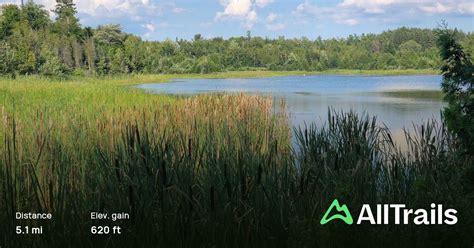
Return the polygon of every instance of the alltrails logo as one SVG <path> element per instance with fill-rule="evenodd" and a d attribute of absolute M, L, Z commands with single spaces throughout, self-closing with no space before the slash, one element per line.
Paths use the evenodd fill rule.
<path fill-rule="evenodd" d="M 353 221 L 352 217 L 346 205 L 342 205 L 341 207 L 337 199 L 335 199 L 325 213 L 323 217 L 320 222 L 321 226 L 335 219 L 340 219 L 346 223 L 346 224 L 350 225 L 354 222 Z M 338 212 L 341 212 L 345 215 L 338 214 L 334 214 L 330 217 L 328 218 L 329 215 L 333 210 L 335 207 Z"/>
<path fill-rule="evenodd" d="M 432 203 L 430 206 L 431 210 L 421 209 L 408 209 L 405 204 L 376 204 L 375 216 L 369 204 L 364 204 L 362 207 L 356 224 L 360 224 L 365 221 L 366 221 L 373 225 L 392 224 L 389 220 L 393 220 L 393 224 L 408 224 L 423 225 L 442 224 L 453 225 L 458 222 L 456 215 L 458 210 L 452 209 L 443 210 L 443 206 L 440 204 L 436 204 Z M 349 225 L 353 224 L 353 219 L 348 207 L 344 204 L 340 205 L 339 201 L 336 198 L 324 214 L 320 222 L 322 226 L 334 220 L 339 219 Z M 389 217 L 393 214 L 393 218 Z"/>

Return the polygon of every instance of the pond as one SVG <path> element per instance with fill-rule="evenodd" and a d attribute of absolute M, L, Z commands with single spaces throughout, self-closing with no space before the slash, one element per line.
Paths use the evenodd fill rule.
<path fill-rule="evenodd" d="M 440 112 L 444 105 L 439 91 L 442 77 L 437 75 L 389 76 L 319 75 L 315 76 L 293 76 L 261 78 L 225 79 L 181 79 L 168 83 L 144 84 L 136 86 L 150 92 L 183 95 L 189 95 L 221 92 L 234 93 L 242 92 L 265 95 L 285 99 L 287 104 L 291 122 L 295 127 L 313 122 L 320 124 L 326 121 L 328 108 L 332 107 L 336 110 L 348 111 L 352 109 L 359 113 L 367 113 L 371 115 L 376 115 L 379 123 L 384 123 L 392 132 L 397 140 L 402 138 L 404 127 L 411 129 L 414 124 L 420 124 L 430 119 L 440 120 Z"/>

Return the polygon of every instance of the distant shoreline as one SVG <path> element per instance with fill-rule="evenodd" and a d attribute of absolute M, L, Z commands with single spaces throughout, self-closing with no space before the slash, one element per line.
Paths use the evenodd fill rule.
<path fill-rule="evenodd" d="M 344 75 L 349 76 L 353 75 L 362 76 L 393 76 L 416 75 L 440 75 L 439 70 L 427 69 L 415 69 L 393 70 L 354 70 L 339 69 L 335 70 L 313 71 L 269 71 L 265 70 L 259 71 L 236 71 L 220 72 L 205 74 L 140 74 L 116 76 L 104 78 L 104 80 L 118 81 L 127 84 L 136 84 L 168 82 L 179 79 L 202 79 L 245 78 L 271 77 L 288 76 L 321 75 Z"/>
<path fill-rule="evenodd" d="M 286 76 L 320 75 L 356 75 L 379 76 L 388 76 L 411 75 L 440 75 L 439 70 L 427 69 L 418 69 L 374 70 L 363 70 L 341 69 L 333 69 L 335 70 L 311 71 L 269 71 L 265 70 L 259 71 L 236 71 L 220 72 L 205 74 L 170 74 L 177 78 L 228 78 L 263 77 Z"/>
<path fill-rule="evenodd" d="M 19 76 L 15 79 L 0 77 L 0 83 L 8 81 L 36 83 L 34 82 L 70 82 L 83 83 L 104 84 L 133 85 L 149 83 L 164 83 L 180 79 L 201 79 L 244 78 L 272 77 L 289 76 L 331 75 L 360 76 L 392 76 L 415 75 L 440 75 L 439 70 L 427 69 L 381 70 L 354 70 L 339 69 L 335 70 L 313 71 L 270 71 L 264 70 L 260 71 L 256 70 L 248 71 L 232 71 L 203 74 L 125 74 L 101 77 L 93 76 L 73 76 L 66 78 L 43 77 L 38 75 L 23 76 Z"/>

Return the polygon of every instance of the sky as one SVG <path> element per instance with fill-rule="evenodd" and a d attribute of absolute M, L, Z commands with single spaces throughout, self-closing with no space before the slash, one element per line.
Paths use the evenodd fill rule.
<path fill-rule="evenodd" d="M 323 38 L 346 37 L 351 34 L 376 33 L 404 26 L 409 27 L 436 28 L 441 21 L 445 20 L 451 27 L 455 27 L 467 32 L 474 32 L 474 0 L 350 0 L 197 0 L 75 0 L 82 26 L 95 27 L 102 24 L 120 24 L 125 32 L 136 34 L 147 40 L 159 40 L 180 38 L 189 39 L 198 33 L 207 38 L 220 37 L 244 36 L 249 29 L 253 36 L 294 38 L 305 37 L 313 39 L 319 36 Z M 35 0 L 35 2 L 44 5 L 46 9 L 50 10 L 54 8 L 56 0 Z M 0 4 L 9 3 L 19 4 L 21 0 L 0 0 Z"/>

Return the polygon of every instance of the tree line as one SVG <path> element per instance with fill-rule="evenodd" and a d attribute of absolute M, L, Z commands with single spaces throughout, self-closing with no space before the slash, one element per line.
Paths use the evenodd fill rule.
<path fill-rule="evenodd" d="M 417 69 L 440 68 L 441 62 L 436 44 L 437 39 L 436 30 L 405 27 L 377 34 L 351 35 L 345 38 L 323 39 L 319 37 L 313 40 L 306 38 L 297 39 L 252 37 L 250 32 L 245 36 L 226 39 L 219 37 L 208 39 L 197 33 L 191 41 L 182 39 L 159 41 L 146 41 L 135 35 L 123 32 L 118 24 L 101 25 L 96 28 L 82 27 L 77 16 L 77 10 L 73 0 L 58 0 L 54 10 L 54 18 L 50 17 L 49 13 L 44 7 L 30 0 L 22 6 L 7 4 L 2 5 L 0 9 L 0 74 L 13 76 L 35 74 L 51 76 L 84 75 L 103 75 L 133 73 L 205 73 L 235 70 L 304 70 L 309 71 L 333 69 Z M 455 30 L 464 48 L 471 53 L 474 49 L 474 34 Z"/>

